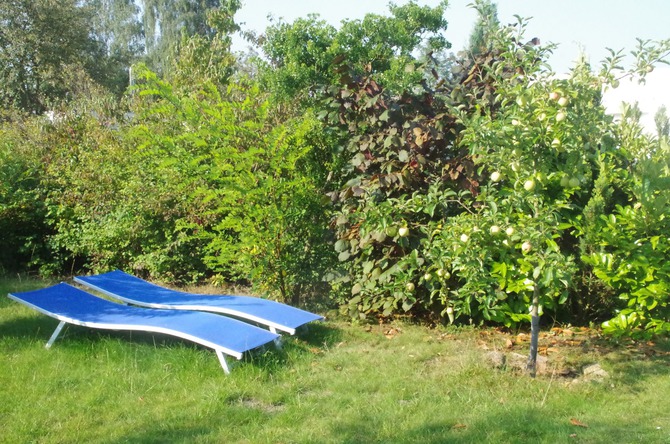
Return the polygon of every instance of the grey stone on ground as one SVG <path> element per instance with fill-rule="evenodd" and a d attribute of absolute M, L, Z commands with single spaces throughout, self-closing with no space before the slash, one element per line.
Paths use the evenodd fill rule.
<path fill-rule="evenodd" d="M 518 372 L 528 372 L 527 368 L 528 356 L 513 352 L 491 351 L 484 355 L 486 363 L 493 368 L 498 369 L 506 369 Z M 610 377 L 609 373 L 602 368 L 599 364 L 595 363 L 584 367 L 578 377 L 572 380 L 569 384 L 576 384 L 584 382 L 601 382 Z M 554 369 L 550 369 L 548 363 L 548 358 L 544 356 L 538 355 L 536 363 L 536 375 L 546 375 L 554 371 L 556 375 L 564 377 L 574 377 L 577 372 L 573 368 Z"/>
<path fill-rule="evenodd" d="M 582 372 L 584 380 L 591 381 L 601 381 L 605 379 L 610 378 L 608 372 L 603 369 L 600 365 L 596 363 L 588 366 L 584 368 Z"/>
<path fill-rule="evenodd" d="M 498 351 L 492 351 L 487 353 L 486 353 L 484 357 L 488 364 L 497 369 L 502 369 L 505 365 L 505 353 Z"/>

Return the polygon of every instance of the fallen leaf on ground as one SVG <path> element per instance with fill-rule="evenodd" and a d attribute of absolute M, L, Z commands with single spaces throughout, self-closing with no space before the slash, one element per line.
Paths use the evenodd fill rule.
<path fill-rule="evenodd" d="M 570 421 L 571 424 L 575 426 L 586 428 L 589 426 L 581 422 L 575 418 L 571 418 Z"/>
<path fill-rule="evenodd" d="M 477 342 L 478 346 L 485 350 L 487 350 L 489 349 L 488 345 L 485 341 L 479 340 Z"/>
<path fill-rule="evenodd" d="M 401 332 L 399 330 L 395 328 L 392 328 L 388 330 L 383 334 L 389 339 L 392 339 Z"/>
<path fill-rule="evenodd" d="M 467 425 L 459 423 L 458 423 L 453 426 L 452 425 L 452 429 L 462 429 L 467 428 Z"/>
<path fill-rule="evenodd" d="M 517 340 L 520 341 L 529 341 L 530 339 L 529 335 L 524 333 L 519 333 L 517 336 Z"/>

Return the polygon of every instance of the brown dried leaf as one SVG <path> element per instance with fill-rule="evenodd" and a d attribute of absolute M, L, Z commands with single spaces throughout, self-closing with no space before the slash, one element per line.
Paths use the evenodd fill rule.
<path fill-rule="evenodd" d="M 575 426 L 586 428 L 589 426 L 581 422 L 575 418 L 571 418 L 570 421 L 571 424 Z"/>

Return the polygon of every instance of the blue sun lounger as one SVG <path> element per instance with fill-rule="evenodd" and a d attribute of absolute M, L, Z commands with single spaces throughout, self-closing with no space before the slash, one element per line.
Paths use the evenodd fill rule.
<path fill-rule="evenodd" d="M 297 328 L 309 322 L 323 319 L 323 317 L 288 305 L 265 299 L 242 296 L 193 294 L 169 289 L 151 283 L 121 271 L 118 270 L 98 275 L 74 277 L 74 281 L 78 283 L 114 298 L 130 304 L 154 308 L 207 311 L 229 315 L 267 326 L 273 333 L 278 330 L 294 335 Z"/>
<path fill-rule="evenodd" d="M 214 349 L 225 372 L 229 373 L 229 367 L 226 361 L 225 354 L 240 360 L 245 352 L 277 340 L 279 335 L 234 319 L 203 312 L 166 310 L 134 307 L 115 303 L 95 296 L 65 283 L 62 283 L 39 290 L 9 294 L 10 298 L 61 321 L 45 346 L 49 349 L 66 323 L 101 329 L 142 331 L 167 334 L 191 341 L 210 348 Z"/>

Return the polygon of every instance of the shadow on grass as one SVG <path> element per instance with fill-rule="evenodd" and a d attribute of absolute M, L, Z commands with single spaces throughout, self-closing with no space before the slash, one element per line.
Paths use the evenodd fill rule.
<path fill-rule="evenodd" d="M 243 359 L 244 362 L 250 363 L 258 368 L 270 373 L 284 369 L 291 366 L 293 361 L 300 360 L 318 354 L 327 352 L 328 349 L 342 340 L 342 331 L 335 327 L 322 322 L 318 322 L 301 327 L 295 336 L 283 336 L 280 348 L 267 346 L 246 355 Z"/>
<path fill-rule="evenodd" d="M 132 430 L 121 437 L 106 441 L 101 441 L 115 444 L 120 442 L 141 444 L 148 443 L 182 443 L 205 442 L 209 443 L 246 442 L 251 443 L 268 441 L 257 439 L 252 432 L 272 418 L 272 414 L 254 408 L 250 408 L 240 405 L 232 406 L 228 404 L 224 405 L 203 414 L 198 414 L 187 410 L 171 415 L 169 422 L 162 420 L 137 424 Z"/>
<path fill-rule="evenodd" d="M 653 342 L 639 342 L 631 341 L 617 342 L 613 340 L 599 343 L 601 357 L 599 362 L 605 363 L 612 379 L 619 384 L 633 390 L 644 381 L 646 377 L 655 376 L 670 376 L 670 340 L 666 338 L 659 338 Z"/>
<path fill-rule="evenodd" d="M 198 426 L 194 426 L 179 428 L 171 427 L 168 429 L 160 429 L 151 426 L 143 427 L 141 432 L 139 432 L 133 436 L 125 436 L 121 442 L 133 444 L 159 444 L 181 442 L 211 442 L 207 439 L 212 434 L 211 428 L 204 425 Z M 116 443 L 120 442 L 116 439 L 108 441 L 101 442 Z"/>
<path fill-rule="evenodd" d="M 167 335 L 156 333 L 137 331 L 117 330 L 95 329 L 66 323 L 65 327 L 59 336 L 53 346 L 68 346 L 68 343 L 97 342 L 103 339 L 117 339 L 135 343 L 148 344 L 159 346 L 168 346 L 181 343 L 196 344 Z M 50 317 L 28 317 L 16 318 L 0 323 L 0 336 L 19 340 L 28 338 L 42 340 L 46 343 L 60 322 Z"/>
<path fill-rule="evenodd" d="M 643 359 L 630 359 L 626 358 L 610 360 L 610 365 L 613 371 L 612 377 L 621 385 L 633 390 L 638 386 L 642 384 L 647 377 L 654 376 L 670 376 L 670 356 L 665 356 L 660 356 L 646 357 Z"/>
<path fill-rule="evenodd" d="M 282 341 L 282 346 L 278 348 L 270 345 L 245 353 L 242 361 L 252 365 L 266 372 L 276 372 L 291 366 L 291 362 L 307 355 L 313 355 L 316 349 L 322 352 L 341 340 L 342 334 L 341 330 L 323 323 L 316 323 L 300 329 L 297 335 L 293 337 L 285 336 Z M 149 345 L 154 348 L 165 347 L 184 346 L 211 352 L 209 348 L 175 337 L 158 333 L 135 331 L 93 329 L 82 326 L 67 324 L 52 347 L 66 348 L 70 347 L 79 348 L 82 343 L 93 343 L 111 339 L 138 345 Z M 58 321 L 48 317 L 27 317 L 16 317 L 0 323 L 0 337 L 16 339 L 9 346 L 15 349 L 25 346 L 33 347 L 35 339 L 45 345 L 58 324 Z"/>
<path fill-rule="evenodd" d="M 482 413 L 481 419 L 475 421 L 446 419 L 426 423 L 419 426 L 390 433 L 381 432 L 379 425 L 374 419 L 362 417 L 360 421 L 353 423 L 338 424 L 331 431 L 331 436 L 338 436 L 338 442 L 351 444 L 365 442 L 421 443 L 426 444 L 495 442 L 496 443 L 536 443 L 541 442 L 564 443 L 584 442 L 595 443 L 610 443 L 614 437 L 617 442 L 635 442 L 642 437 L 659 437 L 651 442 L 667 442 L 659 440 L 668 433 L 657 429 L 651 424 L 641 424 L 632 420 L 623 422 L 618 418 L 609 422 L 590 422 L 586 425 L 570 414 L 554 415 L 552 411 L 546 409 L 516 408 L 511 410 L 505 407 L 505 411 Z M 435 412 L 436 416 L 449 416 L 449 412 Z M 574 425 L 573 419 L 582 425 Z"/>
<path fill-rule="evenodd" d="M 312 346 L 329 348 L 341 341 L 343 336 L 341 330 L 326 322 L 314 322 L 300 328 L 296 334 L 296 338 Z"/>
<path fill-rule="evenodd" d="M 44 339 L 45 344 L 58 324 L 58 321 L 45 317 L 23 317 L 19 318 L 14 318 L 4 321 L 0 321 L 0 337 L 5 338 L 24 339 L 28 338 L 35 339 Z"/>

